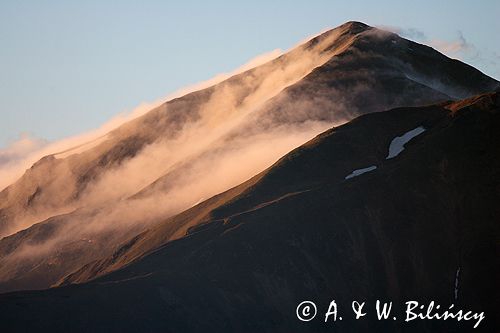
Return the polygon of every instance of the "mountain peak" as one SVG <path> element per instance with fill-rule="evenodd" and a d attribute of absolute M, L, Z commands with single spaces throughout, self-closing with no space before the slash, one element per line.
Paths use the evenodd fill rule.
<path fill-rule="evenodd" d="M 339 28 L 353 31 L 354 33 L 358 33 L 368 29 L 372 28 L 372 27 L 362 22 L 356 21 L 349 21 L 337 27 Z"/>
<path fill-rule="evenodd" d="M 374 29 L 374 28 L 364 23 L 356 21 L 348 21 L 332 29 L 331 29 L 324 33 L 327 34 L 334 32 L 349 35 L 357 35 L 364 32 L 369 30 Z"/>
<path fill-rule="evenodd" d="M 146 228 L 177 214 L 252 177 L 290 150 L 332 126 L 352 119 L 362 114 L 405 106 L 415 106 L 451 100 L 456 96 L 465 98 L 497 88 L 499 83 L 471 67 L 447 57 L 428 47 L 407 41 L 361 22 L 349 21 L 302 44 L 279 57 L 206 88 L 169 101 L 116 129 L 94 144 L 44 158 L 0 195 L 0 237 L 11 235 L 0 240 L 0 292 L 6 291 L 47 287 L 90 262 L 111 255 L 115 248 Z M 169 232 L 161 233 L 161 241 L 181 237 L 187 230 L 184 220 L 168 226 Z M 33 244 L 44 248 L 27 261 L 17 253 L 24 253 L 22 244 Z M 214 181 L 229 172 L 233 175 L 223 182 Z M 29 235 L 14 233 L 29 228 Z M 347 174 L 360 168 L 352 164 Z M 40 239 L 51 245 L 46 247 Z"/>

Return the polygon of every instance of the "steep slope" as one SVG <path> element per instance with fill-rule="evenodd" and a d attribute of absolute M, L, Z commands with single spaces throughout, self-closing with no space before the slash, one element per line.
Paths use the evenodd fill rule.
<path fill-rule="evenodd" d="M 285 87 L 296 82 L 306 75 L 314 68 L 321 65 L 335 54 L 342 51 L 350 45 L 356 33 L 346 26 L 325 33 L 299 46 L 288 53 L 268 63 L 235 76 L 216 85 L 170 101 L 136 119 L 121 126 L 107 135 L 105 139 L 95 147 L 77 154 L 64 153 L 60 159 L 58 154 L 43 159 L 27 172 L 19 181 L 2 192 L 1 234 L 9 233 L 9 227 L 13 220 L 21 220 L 23 214 L 28 215 L 26 225 L 33 221 L 29 215 L 40 216 L 51 216 L 61 206 L 66 206 L 81 197 L 89 184 L 101 177 L 103 173 L 134 157 L 147 146 L 157 142 L 167 145 L 176 144 L 175 138 L 184 138 L 191 133 L 184 133 L 187 126 L 202 126 L 208 124 L 212 127 L 220 126 L 235 116 L 255 108 L 267 99 L 275 95 Z M 210 127 L 203 134 L 208 136 Z M 169 159 L 163 161 L 168 167 Z M 178 152 L 173 148 L 171 154 Z M 42 210 L 49 210 L 44 215 Z M 65 186 L 60 186 L 61 181 Z"/>
<path fill-rule="evenodd" d="M 498 280 L 496 265 L 497 237 L 499 233 L 500 159 L 498 148 L 500 128 L 500 93 L 493 93 L 461 102 L 417 108 L 404 108 L 362 116 L 342 126 L 329 130 L 284 157 L 274 165 L 248 182 L 203 203 L 137 237 L 113 256 L 119 260 L 142 251 L 146 255 L 126 264 L 122 269 L 87 283 L 42 291 L 13 293 L 0 296 L 1 316 L 5 331 L 43 329 L 54 331 L 152 331 L 175 332 L 223 331 L 254 332 L 367 331 L 376 332 L 399 331 L 431 332 L 452 330 L 471 331 L 474 323 L 447 321 L 403 321 L 402 306 L 406 300 L 434 301 L 446 307 L 452 303 L 458 308 L 485 311 L 486 317 L 478 329 L 484 331 L 494 331 L 497 302 L 491 294 Z M 332 299 L 336 299 L 340 309 L 349 309 L 351 300 L 367 301 L 372 308 L 376 299 L 393 301 L 399 320 L 377 321 L 373 312 L 358 322 L 345 310 L 343 321 L 325 324 L 323 315 Z M 190 226 L 186 237 L 164 244 L 148 245 L 174 221 L 182 221 L 185 227 Z M 296 318 L 295 307 L 306 299 L 315 300 L 320 313 L 312 322 L 301 322 Z M 389 159 L 389 145 L 400 141 L 404 138 L 400 153 Z M 372 165 L 378 168 L 361 175 L 346 179 L 352 172 Z M 417 128 L 425 129 L 411 139 L 406 134 Z M 85 275 L 84 270 L 73 277 Z"/>
<path fill-rule="evenodd" d="M 43 159 L 29 170 L 19 181 L 0 193 L 0 224 L 6 234 L 37 221 L 46 220 L 0 241 L 0 291 L 47 287 L 84 265 L 112 254 L 126 239 L 191 206 L 244 181 L 270 165 L 281 156 L 327 128 L 362 114 L 403 105 L 414 106 L 492 90 L 499 83 L 467 65 L 450 59 L 427 47 L 357 22 L 350 22 L 312 39 L 273 61 L 233 77 L 217 85 L 171 101 L 108 134 L 97 146 L 75 154 L 57 154 Z M 172 240 L 182 235 L 186 230 L 179 221 L 168 226 Z"/>

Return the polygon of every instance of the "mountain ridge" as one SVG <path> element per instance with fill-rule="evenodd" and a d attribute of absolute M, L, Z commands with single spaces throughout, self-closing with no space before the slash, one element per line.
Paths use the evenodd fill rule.
<path fill-rule="evenodd" d="M 110 139 L 84 152 L 63 159 L 48 158 L 29 171 L 21 183 L 0 193 L 0 223 L 21 222 L 24 214 L 42 223 L 0 240 L 0 248 L 16 249 L 0 254 L 0 291 L 48 287 L 83 266 L 112 254 L 120 245 L 141 232 L 207 198 L 227 190 L 265 169 L 283 155 L 329 127 L 348 120 L 358 115 L 399 106 L 413 106 L 451 99 L 436 88 L 447 87 L 460 93 L 480 92 L 498 86 L 498 82 L 463 64 L 452 60 L 430 49 L 386 32 L 357 23 L 350 23 L 320 35 L 271 62 L 237 75 L 215 86 L 178 98 L 115 130 Z M 422 66 L 422 78 L 432 83 L 427 86 L 406 77 L 417 72 L 412 64 L 435 62 L 432 67 Z M 182 237 L 187 231 L 178 220 L 165 235 L 175 238 Z M 44 256 L 20 262 L 18 254 L 45 249 Z M 230 174 L 234 169 L 245 169 L 239 174 Z M 169 139 L 153 139 L 164 136 Z"/>

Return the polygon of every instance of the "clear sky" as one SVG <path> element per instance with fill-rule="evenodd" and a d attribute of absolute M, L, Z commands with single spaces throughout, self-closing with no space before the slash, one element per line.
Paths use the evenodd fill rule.
<path fill-rule="evenodd" d="M 260 54 L 278 48 L 286 50 L 305 38 L 350 20 L 362 21 L 368 24 L 390 26 L 414 40 L 433 45 L 499 79 L 500 75 L 500 0 L 457 1 L 357 1 L 353 0 L 333 1 L 257 1 L 103 1 L 49 1 L 0 0 L 0 148 L 5 147 L 18 139 L 21 133 L 51 141 L 92 129 L 119 113 L 129 111 L 142 102 L 154 101 L 184 86 L 208 79 L 221 72 L 228 72 Z"/>

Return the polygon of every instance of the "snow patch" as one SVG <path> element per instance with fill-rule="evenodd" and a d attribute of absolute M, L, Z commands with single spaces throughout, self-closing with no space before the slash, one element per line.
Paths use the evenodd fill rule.
<path fill-rule="evenodd" d="M 425 127 L 420 126 L 408 132 L 407 132 L 401 136 L 397 137 L 394 138 L 390 144 L 388 156 L 387 155 L 386 159 L 390 159 L 395 157 L 401 153 L 404 149 L 404 145 L 410 141 L 412 139 L 425 131 Z"/>
<path fill-rule="evenodd" d="M 350 174 L 345 177 L 345 180 L 352 179 L 350 178 L 356 177 L 363 174 L 374 170 L 377 169 L 377 166 L 374 165 L 369 167 L 355 170 Z"/>

